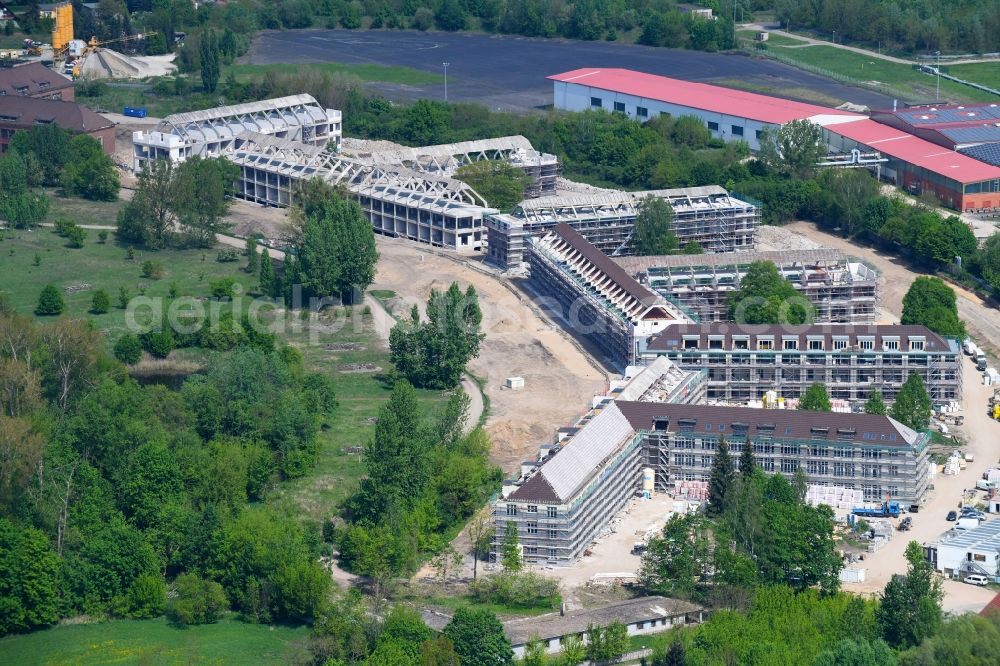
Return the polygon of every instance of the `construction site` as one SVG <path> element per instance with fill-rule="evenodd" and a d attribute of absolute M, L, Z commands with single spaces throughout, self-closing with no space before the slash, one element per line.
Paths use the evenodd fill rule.
<path fill-rule="evenodd" d="M 783 278 L 789 281 L 813 305 L 815 323 L 872 323 L 875 319 L 879 288 L 879 274 L 875 269 L 861 261 L 847 257 L 841 251 L 823 250 L 744 251 L 699 255 L 679 255 L 632 257 L 615 257 L 614 261 L 640 282 L 667 299 L 680 305 L 700 322 L 715 322 L 728 320 L 728 296 L 739 288 L 742 280 L 753 261 L 766 261 L 774 264 Z"/>

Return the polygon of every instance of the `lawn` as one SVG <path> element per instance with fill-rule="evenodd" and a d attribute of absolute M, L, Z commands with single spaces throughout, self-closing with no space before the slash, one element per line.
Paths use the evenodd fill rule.
<path fill-rule="evenodd" d="M 1000 63 L 996 62 L 988 62 L 990 63 L 969 64 L 949 66 L 950 65 L 942 65 L 942 71 L 956 77 L 993 88 L 1000 91 Z M 993 99 L 988 101 L 998 101 L 997 97 L 993 95 Z"/>
<path fill-rule="evenodd" d="M 309 631 L 306 627 L 293 628 L 242 623 L 234 619 L 225 619 L 217 624 L 182 628 L 173 627 L 163 618 L 149 620 L 127 620 L 94 624 L 67 625 L 23 635 L 0 639 L 0 662 L 13 665 L 128 664 L 162 665 L 255 664 L 302 664 L 310 661 L 306 643 Z"/>
<path fill-rule="evenodd" d="M 379 82 L 418 86 L 440 83 L 444 80 L 442 75 L 428 72 L 404 66 L 388 66 L 373 64 L 350 64 L 327 62 L 289 65 L 285 64 L 252 65 L 248 64 L 231 65 L 223 73 L 223 78 L 231 71 L 238 80 L 260 77 L 270 71 L 286 71 L 292 68 L 298 72 L 308 70 L 354 76 L 366 82 Z"/>
<path fill-rule="evenodd" d="M 863 83 L 873 81 L 888 85 L 912 96 L 910 101 L 920 99 L 926 100 L 934 97 L 936 84 L 935 77 L 916 71 L 910 66 L 881 59 L 873 55 L 868 56 L 830 46 L 813 46 L 802 48 L 785 48 L 777 45 L 765 51 L 793 64 L 799 63 L 846 77 L 856 82 Z M 941 78 L 941 96 L 958 101 L 995 101 L 996 96 Z"/>
<path fill-rule="evenodd" d="M 773 33 L 769 33 L 768 39 L 766 43 L 770 46 L 793 46 L 807 44 L 804 40 Z M 759 31 L 753 30 L 737 30 L 737 37 L 743 39 L 754 40 Z"/>

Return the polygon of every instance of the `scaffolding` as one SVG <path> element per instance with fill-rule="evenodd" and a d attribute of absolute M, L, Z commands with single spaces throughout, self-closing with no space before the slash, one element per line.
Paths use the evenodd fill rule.
<path fill-rule="evenodd" d="M 838 250 L 818 250 L 720 253 L 711 255 L 679 255 L 615 258 L 616 262 L 638 280 L 666 298 L 679 302 L 696 314 L 699 321 L 708 322 L 728 320 L 728 295 L 740 287 L 740 281 L 754 261 L 769 261 L 774 263 L 781 275 L 813 304 L 816 323 L 870 323 L 874 321 L 879 288 L 879 273 L 867 264 L 850 258 Z"/>

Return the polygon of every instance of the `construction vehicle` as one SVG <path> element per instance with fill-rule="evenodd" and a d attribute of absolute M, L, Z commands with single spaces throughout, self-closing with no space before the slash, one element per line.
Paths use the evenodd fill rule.
<path fill-rule="evenodd" d="M 899 502 L 884 502 L 878 507 L 873 508 L 869 507 L 856 507 L 851 511 L 854 515 L 862 517 L 880 518 L 887 517 L 898 517 L 902 511 Z"/>
<path fill-rule="evenodd" d="M 987 413 L 989 417 L 995 420 L 1000 420 L 1000 389 L 994 389 L 994 394 L 988 399 L 988 409 Z"/>

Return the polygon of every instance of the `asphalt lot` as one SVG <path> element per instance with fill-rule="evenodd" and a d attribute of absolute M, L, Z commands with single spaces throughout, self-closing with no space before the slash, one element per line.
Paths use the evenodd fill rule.
<path fill-rule="evenodd" d="M 544 106 L 552 103 L 552 86 L 545 76 L 582 67 L 621 67 L 698 82 L 721 83 L 737 81 L 774 88 L 774 92 L 810 89 L 842 102 L 887 108 L 893 101 L 881 94 L 846 85 L 769 60 L 737 54 L 709 53 L 604 42 L 586 42 L 461 33 L 398 31 L 296 30 L 260 32 L 246 61 L 255 64 L 329 62 L 403 65 L 430 72 L 443 73 L 442 63 L 448 62 L 448 99 L 480 102 L 494 109 L 513 110 Z M 394 99 L 444 98 L 444 84 L 415 87 L 387 84 L 371 84 L 382 93 Z"/>

